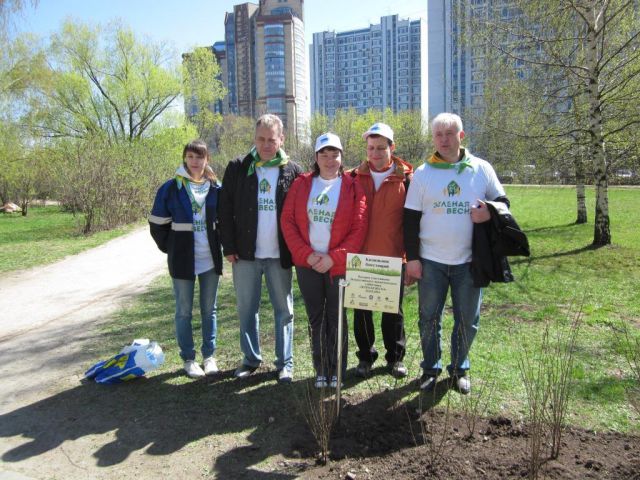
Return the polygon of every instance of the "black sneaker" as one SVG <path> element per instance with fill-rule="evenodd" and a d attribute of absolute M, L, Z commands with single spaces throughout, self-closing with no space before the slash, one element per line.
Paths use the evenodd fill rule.
<path fill-rule="evenodd" d="M 364 360 L 361 360 L 356 368 L 355 373 L 357 377 L 366 378 L 370 375 L 372 365 L 371 363 Z"/>
<path fill-rule="evenodd" d="M 459 393 L 463 395 L 469 395 L 471 388 L 470 380 L 468 376 L 455 376 L 452 377 L 454 389 L 456 389 Z"/>
<path fill-rule="evenodd" d="M 437 377 L 426 373 L 423 373 L 420 379 L 419 387 L 421 391 L 425 392 L 429 392 L 435 389 L 437 381 Z"/>

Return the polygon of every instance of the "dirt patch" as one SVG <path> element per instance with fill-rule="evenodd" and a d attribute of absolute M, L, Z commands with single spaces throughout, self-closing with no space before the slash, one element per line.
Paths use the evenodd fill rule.
<path fill-rule="evenodd" d="M 463 414 L 448 412 L 440 406 L 419 415 L 425 401 L 419 398 L 393 406 L 393 395 L 382 394 L 360 401 L 352 399 L 345 406 L 343 415 L 333 437 L 332 463 L 303 473 L 302 478 L 337 479 L 376 479 L 380 478 L 411 479 L 436 478 L 459 479 L 481 478 L 486 479 L 527 478 L 529 471 L 528 445 L 529 433 L 527 426 L 506 417 L 483 418 L 477 421 L 475 434 L 470 437 L 466 419 Z M 604 433 L 568 428 L 564 434 L 560 458 L 546 461 L 541 469 L 540 478 L 555 479 L 636 479 L 640 478 L 640 438 L 616 433 Z"/>
<path fill-rule="evenodd" d="M 180 372 L 166 372 L 119 386 L 104 386 L 81 382 L 77 373 L 37 400 L 15 408 L 6 408 L 0 419 L 2 472 L 18 472 L 33 478 L 164 478 L 277 479 L 326 479 L 519 478 L 528 476 L 527 444 L 529 433 L 526 425 L 505 417 L 479 419 L 473 437 L 469 437 L 465 415 L 445 411 L 442 398 L 413 396 L 416 384 L 412 382 L 397 388 L 365 396 L 352 396 L 347 385 L 340 421 L 332 435 L 330 464 L 321 467 L 317 462 L 317 446 L 303 415 L 306 381 L 299 381 L 290 386 L 277 385 L 273 370 L 262 369 L 244 382 L 233 378 L 231 369 L 216 378 L 184 383 Z M 638 479 L 640 470 L 639 438 L 615 433 L 603 433 L 570 428 L 565 433 L 560 458 L 544 464 L 542 478 L 557 479 L 589 478 Z"/>

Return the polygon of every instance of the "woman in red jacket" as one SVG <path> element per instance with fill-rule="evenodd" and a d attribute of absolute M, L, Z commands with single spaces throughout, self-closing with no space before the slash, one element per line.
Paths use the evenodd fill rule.
<path fill-rule="evenodd" d="M 337 347 L 339 281 L 346 273 L 346 254 L 360 251 L 367 229 L 366 203 L 364 191 L 349 175 L 343 175 L 342 156 L 342 147 L 339 137 L 331 133 L 325 133 L 317 138 L 315 148 L 316 161 L 312 171 L 297 178 L 291 187 L 286 199 L 281 218 L 282 231 L 293 258 L 298 282 L 309 320 L 313 362 L 317 374 L 315 387 L 337 386 Z M 347 337 L 346 315 L 343 315 L 343 339 L 342 372 L 346 372 L 347 346 Z"/>

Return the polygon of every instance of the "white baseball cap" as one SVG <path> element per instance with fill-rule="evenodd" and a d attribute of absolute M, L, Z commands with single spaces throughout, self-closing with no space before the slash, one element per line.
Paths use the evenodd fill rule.
<path fill-rule="evenodd" d="M 333 147 L 339 149 L 342 153 L 343 148 L 339 137 L 335 134 L 328 132 L 317 137 L 315 145 L 315 151 L 316 153 L 322 149 L 328 147 Z"/>
<path fill-rule="evenodd" d="M 394 141 L 394 135 L 393 131 L 390 126 L 381 122 L 373 124 L 363 135 L 362 137 L 365 141 L 370 135 L 380 135 L 386 138 L 392 142 Z"/>

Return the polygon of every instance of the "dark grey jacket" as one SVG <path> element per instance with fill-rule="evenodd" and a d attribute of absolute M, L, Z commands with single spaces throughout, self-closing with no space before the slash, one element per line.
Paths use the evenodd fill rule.
<path fill-rule="evenodd" d="M 253 158 L 250 153 L 230 161 L 224 173 L 218 206 L 218 216 L 222 247 L 224 256 L 236 254 L 242 260 L 255 260 L 255 256 L 258 216 L 258 182 L 256 172 L 247 177 L 248 170 Z M 302 168 L 290 160 L 287 164 L 281 166 L 276 188 L 276 201 L 280 263 L 283 268 L 292 268 L 291 254 L 282 235 L 280 224 L 280 219 L 285 197 L 291 185 L 297 176 L 302 173 Z"/>
<path fill-rule="evenodd" d="M 491 220 L 473 226 L 472 254 L 471 269 L 475 287 L 486 287 L 491 282 L 512 282 L 514 278 L 506 256 L 530 256 L 530 251 L 527 236 L 520 228 L 509 210 L 508 205 L 499 201 L 487 201 L 486 203 L 491 214 Z"/>

